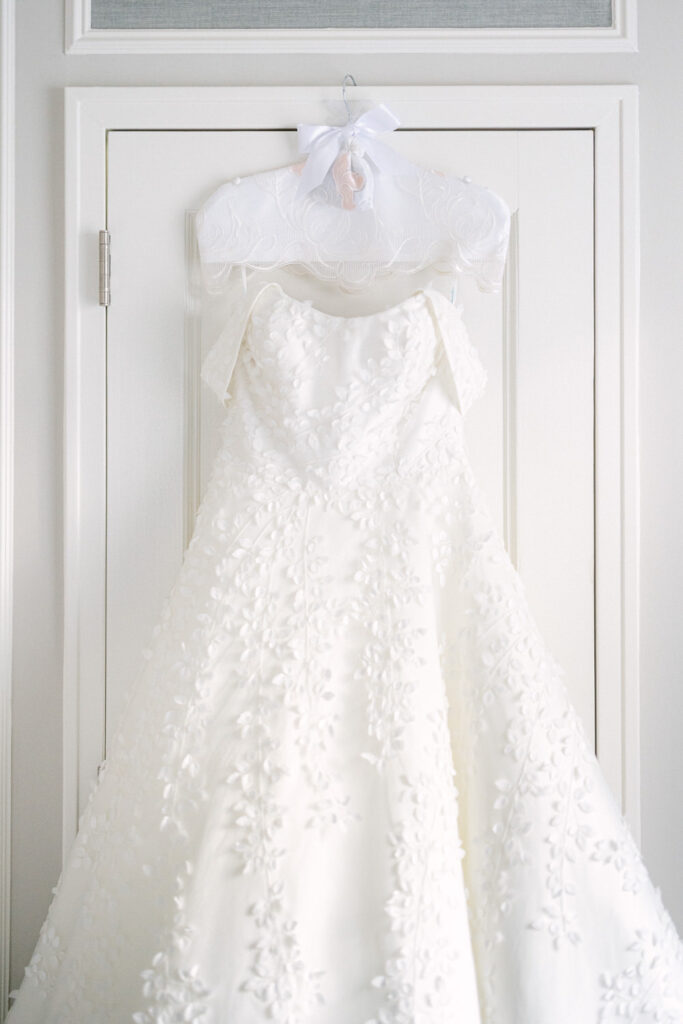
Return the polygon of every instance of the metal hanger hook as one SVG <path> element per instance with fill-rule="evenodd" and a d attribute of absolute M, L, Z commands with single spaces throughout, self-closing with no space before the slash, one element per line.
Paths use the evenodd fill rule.
<path fill-rule="evenodd" d="M 350 78 L 354 86 L 357 86 L 356 80 L 352 74 L 348 73 L 344 76 L 342 87 L 342 97 L 344 105 L 346 109 L 347 117 L 347 124 L 351 121 L 351 116 L 349 107 L 348 102 L 346 98 L 346 80 Z"/>

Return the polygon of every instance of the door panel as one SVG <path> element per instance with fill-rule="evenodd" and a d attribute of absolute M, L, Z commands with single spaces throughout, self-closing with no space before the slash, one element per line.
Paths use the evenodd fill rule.
<path fill-rule="evenodd" d="M 521 571 L 533 611 L 552 653 L 565 669 L 572 695 L 590 736 L 594 736 L 595 697 L 594 648 L 593 317 L 593 132 L 588 130 L 520 131 L 438 131 L 397 132 L 391 143 L 415 161 L 472 178 L 502 194 L 515 211 L 505 285 L 501 295 L 483 295 L 468 278 L 458 285 L 468 327 L 489 374 L 488 391 L 468 415 L 467 432 L 472 461 L 514 562 Z M 179 567 L 215 448 L 221 408 L 199 383 L 201 351 L 196 303 L 191 286 L 191 213 L 225 179 L 295 160 L 294 132 L 277 131 L 114 131 L 108 135 L 107 219 L 112 241 L 112 302 L 107 312 L 106 737 L 110 740 L 128 682 L 142 667 L 142 654 Z"/>

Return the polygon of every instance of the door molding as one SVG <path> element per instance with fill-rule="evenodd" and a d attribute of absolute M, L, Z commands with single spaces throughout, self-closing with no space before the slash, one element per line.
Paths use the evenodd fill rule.
<path fill-rule="evenodd" d="M 638 343 L 639 307 L 638 86 L 628 84 L 585 86 L 388 86 L 351 89 L 353 99 L 367 105 L 387 101 L 407 129 L 593 129 L 595 146 L 595 545 L 596 731 L 600 763 L 636 838 L 640 842 Z M 118 129 L 294 130 L 299 121 L 320 122 L 338 97 L 337 87 L 75 87 L 66 89 L 65 387 L 64 692 L 63 856 L 68 850 L 76 833 L 79 796 L 104 754 L 105 556 L 105 429 L 106 315 L 98 303 L 97 233 L 105 226 L 106 132 Z M 82 721 L 103 723 L 99 733 L 80 727 Z"/>
<path fill-rule="evenodd" d="M 305 29 L 299 28 L 221 29 L 94 29 L 91 25 L 91 0 L 65 0 L 65 52 L 70 54 L 99 53 L 129 54 L 134 53 L 324 53 L 427 53 L 575 53 L 637 52 L 637 0 L 612 0 L 613 22 L 611 27 L 557 28 L 482 28 L 478 29 L 420 28 L 376 28 Z"/>
<path fill-rule="evenodd" d="M 15 72 L 15 15 L 14 0 L 7 0 L 0 6 L 0 1016 L 4 1017 L 8 1006 L 10 946 L 11 791 L 12 622 L 13 616 L 14 396 L 13 385 L 14 361 L 14 238 Z"/>

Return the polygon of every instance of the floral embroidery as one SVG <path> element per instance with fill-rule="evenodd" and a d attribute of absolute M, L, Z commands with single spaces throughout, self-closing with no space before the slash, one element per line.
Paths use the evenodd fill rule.
<path fill-rule="evenodd" d="M 40 990 L 45 994 L 53 985 L 61 963 L 64 957 L 63 943 L 55 927 L 45 920 L 40 928 L 39 939 L 30 961 L 25 970 L 25 976 Z"/>
<path fill-rule="evenodd" d="M 628 963 L 618 974 L 606 971 L 600 975 L 601 992 L 598 1024 L 630 1022 L 640 1024 L 676 1024 L 681 1021 L 680 984 L 678 998 L 675 991 L 674 972 L 679 975 L 683 961 L 680 943 L 671 918 L 660 905 L 663 927 L 657 932 L 647 929 L 636 928 L 634 941 L 627 947 Z"/>
<path fill-rule="evenodd" d="M 466 989 L 474 990 L 474 970 L 462 976 L 459 972 L 464 953 L 470 953 L 464 942 L 464 932 L 458 937 L 457 921 L 464 930 L 467 914 L 464 893 L 457 865 L 465 855 L 458 829 L 458 791 L 453 782 L 454 769 L 448 753 L 447 707 L 445 703 L 424 715 L 427 743 L 424 749 L 424 768 L 412 774 L 399 775 L 401 819 L 388 835 L 395 886 L 385 903 L 385 912 L 389 920 L 394 947 L 386 962 L 384 972 L 372 978 L 371 984 L 379 990 L 383 1000 L 377 1017 L 365 1024 L 406 1024 L 411 1021 L 427 1024 L 439 1022 L 459 1004 L 463 1009 L 468 1005 Z"/>
<path fill-rule="evenodd" d="M 316 1006 L 325 1002 L 320 981 L 326 972 L 306 970 L 297 936 L 297 927 L 294 921 L 284 917 L 282 902 L 282 882 L 270 886 L 266 898 L 251 905 L 248 912 L 258 926 L 259 938 L 253 943 L 254 955 L 252 974 L 242 984 L 241 989 L 254 995 L 266 1010 L 269 1018 L 285 1024 L 306 1024 L 309 1014 Z"/>
<path fill-rule="evenodd" d="M 176 584 L 165 604 L 92 792 L 26 974 L 27 989 L 40 992 L 55 1024 L 128 1018 L 139 1024 L 214 1023 L 240 1015 L 287 1024 L 322 1024 L 347 1012 L 341 999 L 355 999 L 348 1024 L 439 1024 L 458 1019 L 539 1024 L 566 1012 L 560 1001 L 566 956 L 581 972 L 582 1019 L 600 1024 L 670 1024 L 683 1018 L 683 958 L 679 939 L 602 776 L 557 666 L 538 633 L 525 595 L 468 465 L 462 418 L 485 384 L 458 313 L 425 292 L 371 318 L 334 318 L 271 287 L 254 305 L 239 353 L 214 351 L 211 364 L 227 401 L 222 440 Z M 7 1024 L 23 1024 L 19 989 Z M 513 975 L 529 987 L 522 998 Z"/>
<path fill-rule="evenodd" d="M 359 817 L 350 807 L 350 799 L 341 781 L 329 767 L 329 754 L 334 741 L 339 715 L 328 656 L 344 627 L 342 603 L 330 593 L 332 577 L 323 571 L 329 558 L 321 548 L 323 538 L 315 530 L 314 524 L 325 504 L 320 489 L 306 488 L 298 492 L 294 514 L 278 545 L 284 567 L 279 580 L 280 591 L 287 594 L 286 608 L 279 611 L 273 654 L 277 668 L 271 683 L 279 691 L 275 698 L 288 710 L 300 761 L 310 793 L 307 804 L 309 812 L 305 827 L 317 829 L 323 835 L 328 828 L 345 828 Z"/>
<path fill-rule="evenodd" d="M 417 642 L 425 630 L 417 626 L 411 627 L 402 613 L 412 604 L 422 601 L 422 586 L 408 558 L 415 542 L 406 524 L 388 517 L 379 517 L 378 532 L 371 533 L 365 545 L 363 557 L 354 578 L 364 598 L 356 602 L 355 614 L 361 622 L 369 623 L 370 636 L 353 679 L 366 686 L 368 694 L 368 734 L 375 740 L 377 751 L 363 751 L 361 756 L 381 770 L 387 760 L 402 751 L 405 729 L 413 719 L 417 682 L 424 660 L 418 653 Z"/>

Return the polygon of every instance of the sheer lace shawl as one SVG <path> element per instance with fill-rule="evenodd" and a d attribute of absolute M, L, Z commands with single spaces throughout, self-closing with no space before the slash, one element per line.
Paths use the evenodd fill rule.
<path fill-rule="evenodd" d="M 244 276 L 250 271 L 294 267 L 350 291 L 368 287 L 376 278 L 397 274 L 412 274 L 431 266 L 437 271 L 473 275 L 481 292 L 500 290 L 509 240 L 510 210 L 503 198 L 490 189 L 463 178 L 416 166 L 415 175 L 382 176 L 371 207 L 347 209 L 331 175 L 302 199 L 295 196 L 304 161 L 228 181 L 213 192 L 196 213 L 195 223 L 203 285 L 208 293 L 222 293 L 238 267 Z"/>

